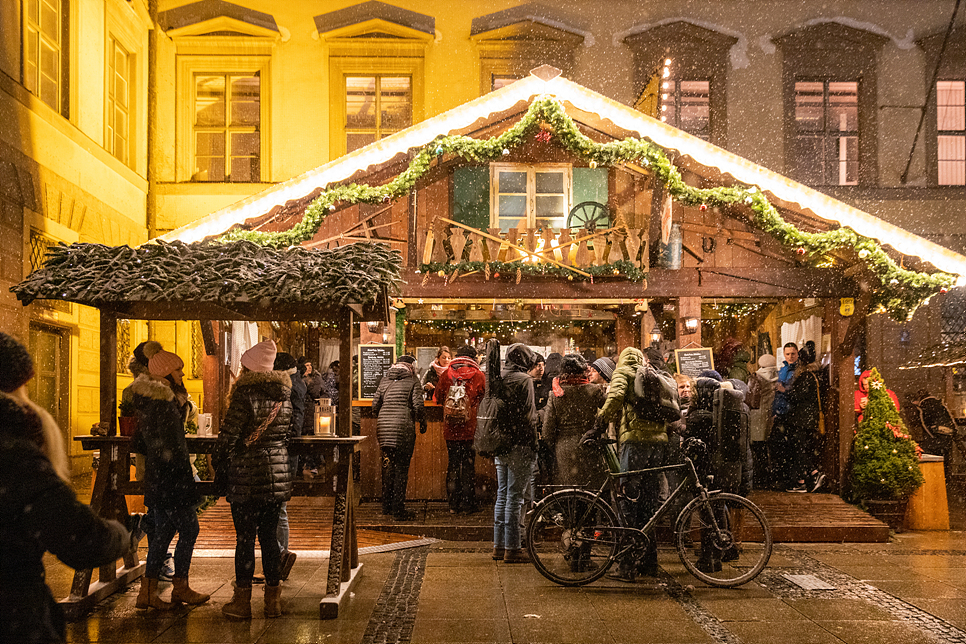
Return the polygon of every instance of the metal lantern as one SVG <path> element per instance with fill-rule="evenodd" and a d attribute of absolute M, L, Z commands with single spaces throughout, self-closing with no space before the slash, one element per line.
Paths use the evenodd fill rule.
<path fill-rule="evenodd" d="M 327 398 L 321 398 L 316 401 L 314 421 L 314 434 L 317 436 L 332 436 L 336 435 L 336 418 L 335 409 L 331 404 L 331 399 Z"/>

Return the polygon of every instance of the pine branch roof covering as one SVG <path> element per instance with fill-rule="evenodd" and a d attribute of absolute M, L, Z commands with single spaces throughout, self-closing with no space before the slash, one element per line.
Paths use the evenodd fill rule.
<path fill-rule="evenodd" d="M 174 242 L 149 243 L 137 248 L 80 243 L 50 247 L 44 266 L 11 289 L 25 305 L 37 299 L 64 300 L 97 307 L 119 308 L 138 303 L 170 303 L 190 308 L 192 304 L 218 306 L 233 311 L 275 307 L 320 308 L 373 303 L 385 292 L 395 290 L 400 280 L 401 255 L 384 244 L 362 242 L 328 250 L 299 248 L 275 249 L 244 241 L 225 243 L 206 241 L 189 244 Z"/>

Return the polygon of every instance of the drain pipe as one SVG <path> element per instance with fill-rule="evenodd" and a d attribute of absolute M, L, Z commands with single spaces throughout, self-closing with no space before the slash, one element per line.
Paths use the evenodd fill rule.
<path fill-rule="evenodd" d="M 157 176 L 155 161 L 157 157 L 155 153 L 157 120 L 157 49 L 159 24 L 157 20 L 158 12 L 158 0 L 148 0 L 148 10 L 151 22 L 151 28 L 148 34 L 148 66 L 147 89 L 147 110 L 146 157 L 147 167 L 146 172 L 147 186 L 145 223 L 149 239 L 153 239 L 157 234 L 157 209 L 155 201 L 155 183 Z"/>

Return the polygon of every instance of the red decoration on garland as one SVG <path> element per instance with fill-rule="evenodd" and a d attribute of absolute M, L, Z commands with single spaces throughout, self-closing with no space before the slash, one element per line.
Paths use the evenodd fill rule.
<path fill-rule="evenodd" d="M 702 204 L 699 206 L 699 210 L 702 211 L 702 212 L 707 210 L 708 208 L 707 204 Z"/>
<path fill-rule="evenodd" d="M 494 278 L 498 278 L 500 277 L 500 273 L 499 272 L 495 272 L 493 275 Z"/>
<path fill-rule="evenodd" d="M 940 293 L 942 294 L 946 294 L 948 292 L 948 288 L 946 287 L 941 287 L 940 289 Z"/>
<path fill-rule="evenodd" d="M 798 247 L 800 248 L 797 248 L 796 253 L 797 255 L 801 256 L 805 255 L 806 250 L 802 247 Z"/>
<path fill-rule="evenodd" d="M 535 136 L 536 140 L 543 143 L 548 143 L 551 139 L 551 133 L 546 130 L 540 130 Z"/>

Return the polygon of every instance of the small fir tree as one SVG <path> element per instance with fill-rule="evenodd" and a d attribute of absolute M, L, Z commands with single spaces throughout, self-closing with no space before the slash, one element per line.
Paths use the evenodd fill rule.
<path fill-rule="evenodd" d="M 868 401 L 855 438 L 852 477 L 853 490 L 859 499 L 894 500 L 907 499 L 924 481 L 919 465 L 920 448 L 911 438 L 877 370 L 873 368 L 868 383 Z"/>

